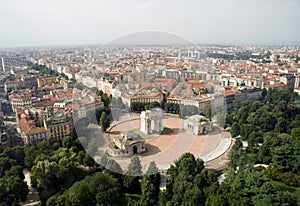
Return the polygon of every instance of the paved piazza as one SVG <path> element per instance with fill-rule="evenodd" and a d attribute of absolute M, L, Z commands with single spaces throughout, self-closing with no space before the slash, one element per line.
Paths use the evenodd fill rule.
<path fill-rule="evenodd" d="M 144 153 L 139 155 L 143 168 L 146 169 L 147 165 L 152 161 L 154 161 L 160 169 L 165 169 L 177 159 L 184 153 L 188 152 L 192 153 L 196 157 L 205 157 L 221 146 L 218 146 L 221 141 L 222 135 L 222 131 L 218 127 L 214 127 L 213 131 L 206 135 L 200 135 L 198 136 L 186 133 L 181 129 L 183 125 L 183 120 L 177 117 L 173 116 L 167 116 L 167 118 L 163 120 L 164 127 L 167 127 L 173 129 L 173 133 L 166 135 L 153 135 L 153 138 L 146 139 L 146 147 L 148 151 Z M 140 119 L 136 118 L 134 120 L 123 122 L 124 120 L 120 119 L 119 122 L 122 122 L 113 127 L 110 133 L 110 138 L 113 138 L 119 135 L 121 130 L 122 132 L 129 131 L 138 131 L 140 127 Z M 126 169 L 130 161 L 130 158 L 113 158 L 116 159 L 123 169 Z"/>

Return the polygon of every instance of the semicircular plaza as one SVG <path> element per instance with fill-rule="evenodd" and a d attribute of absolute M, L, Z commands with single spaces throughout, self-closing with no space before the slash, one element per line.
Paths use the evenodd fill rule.
<path fill-rule="evenodd" d="M 224 133 L 220 127 L 216 126 L 207 134 L 203 135 L 194 135 L 183 130 L 183 120 L 174 115 L 167 115 L 163 122 L 164 127 L 171 129 L 172 132 L 168 134 L 156 134 L 143 136 L 145 139 L 146 152 L 139 154 L 139 156 L 143 169 L 145 170 L 150 162 L 154 161 L 159 169 L 162 170 L 169 168 L 170 165 L 184 153 L 189 152 L 193 154 L 196 158 L 200 158 L 207 162 L 216 158 L 225 153 L 231 145 L 230 133 Z M 131 131 L 139 133 L 141 122 L 139 115 L 130 115 L 130 117 L 122 117 L 114 123 L 109 132 L 110 140 L 117 138 L 122 133 Z M 122 169 L 126 170 L 130 161 L 130 157 L 122 158 L 112 157 L 119 163 Z"/>

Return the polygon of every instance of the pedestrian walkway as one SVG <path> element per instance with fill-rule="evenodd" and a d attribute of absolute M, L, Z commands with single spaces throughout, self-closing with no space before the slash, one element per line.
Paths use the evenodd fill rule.
<path fill-rule="evenodd" d="M 220 142 L 215 150 L 212 151 L 207 154 L 200 157 L 204 162 L 208 162 L 213 160 L 219 157 L 225 153 L 230 147 L 232 143 L 232 139 L 231 138 L 226 136 L 227 135 L 223 135 L 222 140 L 221 138 Z"/>
<path fill-rule="evenodd" d="M 35 188 L 34 189 L 31 185 L 31 177 L 30 179 L 31 174 L 27 169 L 23 169 L 23 173 L 25 177 L 25 182 L 26 180 L 29 190 L 29 192 L 27 196 L 27 200 L 24 202 L 20 204 L 23 206 L 38 206 L 42 205 L 39 198 L 38 193 Z"/>

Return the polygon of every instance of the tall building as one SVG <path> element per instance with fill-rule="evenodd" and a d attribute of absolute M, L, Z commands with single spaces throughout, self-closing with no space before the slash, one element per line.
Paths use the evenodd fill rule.
<path fill-rule="evenodd" d="M 0 67 L 2 71 L 8 71 L 12 69 L 19 68 L 26 68 L 28 67 L 26 59 L 24 56 L 0 56 Z"/>
<path fill-rule="evenodd" d="M 70 135 L 73 129 L 73 125 L 71 117 L 61 113 L 57 113 L 54 117 L 49 118 L 45 120 L 44 121 L 44 126 L 47 130 L 47 136 L 48 138 L 57 139 L 55 140 L 63 139 L 65 136 Z"/>

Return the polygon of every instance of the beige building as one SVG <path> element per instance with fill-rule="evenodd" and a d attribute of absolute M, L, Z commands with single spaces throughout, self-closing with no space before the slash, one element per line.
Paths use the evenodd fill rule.
<path fill-rule="evenodd" d="M 24 144 L 28 144 L 44 140 L 48 138 L 47 135 L 47 131 L 45 127 L 37 127 L 34 121 L 27 115 L 23 113 L 23 114 L 20 115 L 20 119 L 18 121 L 19 128 L 18 129 L 21 134 Z"/>
<path fill-rule="evenodd" d="M 47 130 L 47 134 L 48 138 L 56 139 L 57 140 L 62 139 L 66 136 L 70 135 L 73 129 L 73 125 L 72 120 L 65 117 L 61 118 L 57 118 L 49 119 L 46 121 L 44 121 L 44 126 Z"/>
<path fill-rule="evenodd" d="M 50 86 L 57 82 L 57 77 L 40 77 L 42 78 L 37 78 L 38 88 L 41 88 L 46 86 Z"/>
<path fill-rule="evenodd" d="M 28 90 L 22 90 L 17 91 L 13 91 L 9 96 L 9 100 L 12 108 L 14 112 L 15 112 L 17 108 L 25 109 L 26 108 L 30 108 L 32 105 L 31 95 Z"/>
<path fill-rule="evenodd" d="M 122 100 L 122 102 L 127 106 L 125 107 L 130 108 L 133 102 L 134 103 L 150 103 L 159 102 L 157 103 L 161 104 L 163 100 L 163 93 L 159 92 L 155 93 L 149 93 L 151 92 L 143 94 L 128 95 L 124 94 L 121 96 Z"/>
<path fill-rule="evenodd" d="M 150 103 L 157 102 L 161 104 L 161 103 L 163 100 L 163 94 L 160 92 L 155 93 L 139 94 L 132 96 L 130 100 L 131 104 L 135 102 L 144 103 Z"/>
<path fill-rule="evenodd" d="M 125 133 L 121 133 L 120 136 L 114 139 L 114 143 L 109 147 L 107 152 L 112 156 L 132 156 L 132 155 L 141 153 L 146 151 L 145 142 L 145 140 L 139 135 L 133 132 L 123 132 Z"/>
<path fill-rule="evenodd" d="M 6 81 L 4 84 L 4 89 L 5 93 L 9 93 L 9 91 L 18 89 L 19 88 L 22 86 L 23 86 L 23 82 L 20 80 L 16 80 L 14 81 Z"/>
<path fill-rule="evenodd" d="M 212 125 L 211 121 L 207 118 L 201 115 L 194 115 L 190 117 L 189 118 L 184 120 L 184 130 L 195 135 L 205 134 L 212 130 Z"/>
<path fill-rule="evenodd" d="M 172 103 L 187 106 L 194 106 L 198 108 L 200 113 L 205 113 L 206 109 L 211 108 L 211 104 L 213 100 L 214 99 L 208 96 L 208 95 L 204 97 L 204 95 L 197 97 L 193 99 L 177 98 L 167 98 L 167 103 Z"/>

